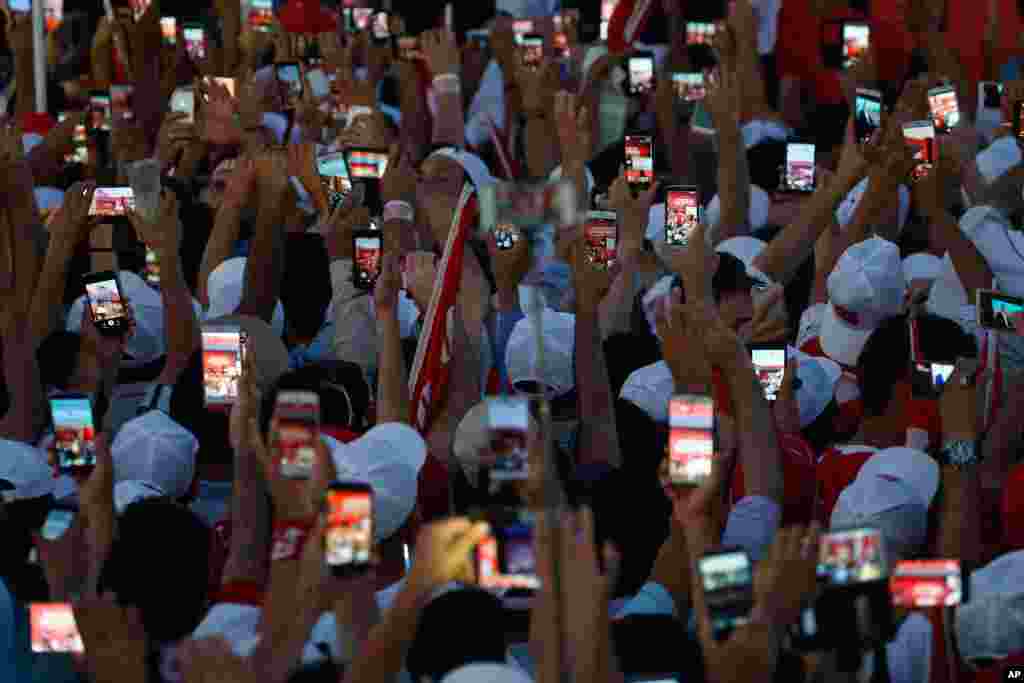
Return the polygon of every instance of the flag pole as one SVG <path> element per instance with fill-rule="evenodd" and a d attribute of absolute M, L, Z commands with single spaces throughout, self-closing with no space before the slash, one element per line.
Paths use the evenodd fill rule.
<path fill-rule="evenodd" d="M 32 4 L 32 30 L 35 104 L 35 111 L 39 113 L 45 113 L 47 109 L 46 69 L 47 57 L 45 45 L 44 9 L 42 0 L 35 0 Z"/>

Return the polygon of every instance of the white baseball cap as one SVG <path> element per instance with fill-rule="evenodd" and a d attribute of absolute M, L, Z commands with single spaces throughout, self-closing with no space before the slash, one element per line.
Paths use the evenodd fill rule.
<path fill-rule="evenodd" d="M 965 660 L 980 659 L 1000 659 L 1024 650 L 1024 551 L 1015 551 L 998 557 L 987 565 L 971 573 L 970 578 L 969 602 L 960 605 L 957 610 L 955 625 L 960 653 Z"/>
<path fill-rule="evenodd" d="M 472 663 L 458 668 L 448 673 L 441 679 L 441 683 L 532 683 L 532 679 L 519 669 L 506 664 L 486 663 Z"/>
<path fill-rule="evenodd" d="M 1012 294 L 1019 295 L 1024 293 L 1024 233 L 1013 229 L 1008 220 L 1001 212 L 990 206 L 979 205 L 971 208 L 961 217 L 960 224 L 961 230 L 983 256 L 998 281 L 1000 290 Z"/>
<path fill-rule="evenodd" d="M 32 499 L 54 494 L 55 488 L 53 475 L 44 452 L 30 445 L 17 441 L 0 439 L 0 501 L 9 503 L 21 500 Z"/>
<path fill-rule="evenodd" d="M 915 280 L 926 280 L 933 281 L 938 278 L 942 270 L 942 260 L 932 254 L 924 252 L 918 252 L 903 259 L 902 265 L 903 269 L 904 281 L 908 285 Z"/>
<path fill-rule="evenodd" d="M 130 505 L 136 502 L 150 498 L 165 497 L 169 495 L 159 487 L 149 481 L 131 480 L 125 480 L 114 483 L 114 505 L 116 513 L 120 515 Z"/>
<path fill-rule="evenodd" d="M 794 391 L 797 402 L 801 429 L 806 427 L 819 417 L 835 396 L 835 388 L 842 374 L 842 370 L 838 363 L 830 359 L 811 356 L 789 346 L 788 357 L 797 360 L 797 377 L 800 381 L 798 388 Z"/>
<path fill-rule="evenodd" d="M 417 431 L 402 423 L 392 422 L 377 425 L 353 441 L 343 444 L 326 435 L 320 435 L 330 450 L 339 479 L 360 481 L 372 486 L 374 498 L 374 522 L 375 538 L 379 542 L 388 538 L 401 528 L 413 510 L 417 500 L 418 476 L 426 457 L 427 449 L 425 441 Z"/>
<path fill-rule="evenodd" d="M 40 144 L 42 144 L 45 138 L 37 133 L 24 133 L 22 136 L 23 150 L 25 155 L 28 155 L 34 148 Z"/>
<path fill-rule="evenodd" d="M 841 228 L 845 228 L 853 218 L 856 209 L 868 186 L 868 178 L 864 178 L 849 192 L 837 208 L 835 212 L 836 220 Z M 899 202 L 898 211 L 898 230 L 902 231 L 906 224 L 908 218 L 910 206 L 910 193 L 908 188 L 901 184 L 898 189 Z"/>
<path fill-rule="evenodd" d="M 748 220 L 751 230 L 755 230 L 767 224 L 771 202 L 770 196 L 759 186 L 751 185 L 748 213 Z M 717 193 L 706 206 L 704 214 L 704 223 L 712 229 L 718 225 L 721 213 L 720 199 Z M 709 236 L 714 230 L 708 230 Z"/>
<path fill-rule="evenodd" d="M 195 458 L 199 445 L 194 435 L 160 410 L 151 410 L 124 423 L 112 444 L 111 455 L 114 466 L 114 477 L 116 482 L 134 480 L 151 483 L 173 498 L 180 498 L 188 493 L 195 474 Z"/>
<path fill-rule="evenodd" d="M 900 314 L 903 308 L 906 285 L 903 278 L 899 249 L 897 245 L 877 236 L 849 247 L 842 255 L 827 281 L 829 301 L 823 314 L 820 338 L 821 347 L 829 357 L 846 366 L 855 366 L 860 353 L 871 334 L 885 319 Z"/>
<path fill-rule="evenodd" d="M 1011 136 L 1005 136 L 996 140 L 990 145 L 976 155 L 975 161 L 979 174 L 986 183 L 990 184 L 1012 168 L 1021 163 L 1022 155 L 1015 137 Z"/>
<path fill-rule="evenodd" d="M 632 372 L 626 380 L 620 392 L 620 398 L 626 400 L 640 408 L 656 422 L 660 424 L 668 424 L 668 404 L 671 397 L 675 392 L 675 382 L 666 361 L 663 360 L 640 368 Z"/>
<path fill-rule="evenodd" d="M 656 318 L 656 313 L 664 298 L 670 294 L 674 277 L 671 275 L 665 275 L 648 288 L 641 298 L 641 305 L 648 323 L 652 332 L 657 334 L 655 322 Z"/>
<path fill-rule="evenodd" d="M 464 416 L 456 428 L 452 449 L 456 460 L 471 483 L 475 486 L 478 480 L 477 476 L 481 464 L 480 453 L 490 447 L 491 433 L 488 406 L 486 398 L 472 407 Z M 534 423 L 531 416 L 529 422 Z"/>
<path fill-rule="evenodd" d="M 574 366 L 574 336 L 575 316 L 545 308 L 542 312 L 543 339 L 545 368 L 538 367 L 535 339 L 532 316 L 528 315 L 516 323 L 508 339 L 506 350 L 506 364 L 509 380 L 513 387 L 520 382 L 532 381 L 547 387 L 556 397 L 569 392 L 575 385 Z"/>
<path fill-rule="evenodd" d="M 753 119 L 742 126 L 740 131 L 744 144 L 744 148 L 748 150 L 761 142 L 772 141 L 779 141 L 784 142 L 790 137 L 790 131 L 787 126 L 779 121 L 763 119 Z"/>
<path fill-rule="evenodd" d="M 207 288 L 209 300 L 209 305 L 204 319 L 210 320 L 234 314 L 241 303 L 245 281 L 246 257 L 235 257 L 226 260 L 219 265 L 208 275 Z M 280 336 L 284 330 L 284 310 L 281 302 L 277 300 L 274 311 L 272 325 L 276 334 Z"/>
<path fill-rule="evenodd" d="M 918 550 L 926 541 L 928 522 L 928 509 L 938 489 L 939 471 L 937 463 L 923 451 L 904 447 L 892 447 L 878 452 L 865 462 L 854 481 L 841 492 L 832 513 L 831 524 L 832 529 L 871 526 L 881 530 L 887 550 L 894 559 L 903 559 Z"/>

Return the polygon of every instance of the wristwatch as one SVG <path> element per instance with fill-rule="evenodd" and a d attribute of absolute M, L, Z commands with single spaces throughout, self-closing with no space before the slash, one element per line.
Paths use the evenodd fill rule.
<path fill-rule="evenodd" d="M 954 439 L 944 443 L 939 452 L 939 459 L 941 463 L 955 467 L 960 470 L 966 470 L 981 463 L 983 459 L 983 452 L 978 441 Z"/>

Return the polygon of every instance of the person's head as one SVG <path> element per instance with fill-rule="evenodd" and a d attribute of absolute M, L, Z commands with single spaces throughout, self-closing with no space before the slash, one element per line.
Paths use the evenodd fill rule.
<path fill-rule="evenodd" d="M 390 117 L 377 109 L 372 112 L 356 116 L 351 125 L 341 132 L 336 141 L 342 148 L 363 147 L 386 150 L 393 144 L 398 142 L 398 128 Z"/>
<path fill-rule="evenodd" d="M 290 234 L 286 242 L 285 272 L 282 278 L 281 299 L 284 308 L 287 335 L 290 341 L 296 343 L 305 343 L 316 337 L 323 325 L 327 309 L 331 299 L 330 264 L 323 238 L 315 233 Z"/>
<path fill-rule="evenodd" d="M 753 301 L 751 289 L 754 284 L 742 261 L 731 254 L 719 252 L 718 257 L 719 264 L 712 279 L 712 294 L 721 318 L 731 330 L 737 331 L 753 319 Z"/>
<path fill-rule="evenodd" d="M 355 364 L 342 361 L 334 361 L 315 364 L 287 372 L 263 393 L 259 416 L 261 429 L 264 435 L 268 433 L 279 393 L 283 391 L 308 391 L 317 395 L 320 403 L 320 423 L 325 426 L 357 432 L 365 430 L 370 396 L 370 391 L 361 368 Z"/>
<path fill-rule="evenodd" d="M 772 192 L 780 186 L 781 170 L 785 165 L 786 142 L 775 139 L 765 139 L 748 148 L 746 153 L 751 183 Z"/>
<path fill-rule="evenodd" d="M 406 658 L 406 666 L 413 681 L 417 683 L 437 683 L 448 673 L 467 664 L 488 662 L 503 663 L 506 657 L 506 618 L 501 599 L 491 593 L 475 587 L 457 587 L 432 599 L 423 610 L 414 639 Z"/>
<path fill-rule="evenodd" d="M 36 358 L 40 373 L 40 380 L 44 388 L 49 387 L 65 390 L 84 385 L 90 385 L 99 376 L 91 371 L 95 364 L 82 357 L 85 353 L 80 334 L 63 330 L 58 330 L 45 337 L 36 351 Z"/>
<path fill-rule="evenodd" d="M 163 643 L 175 642 L 189 635 L 197 626 L 206 610 L 209 582 L 210 531 L 197 515 L 186 507 L 162 498 L 150 498 L 128 505 L 118 519 L 117 534 L 100 576 L 100 591 L 113 591 L 119 604 L 139 607 L 147 636 L 154 642 Z"/>
<path fill-rule="evenodd" d="M 896 391 L 898 384 L 908 381 L 910 365 L 910 344 L 907 317 L 902 315 L 885 320 L 871 335 L 858 356 L 857 368 L 865 416 L 876 417 L 903 413 L 903 405 L 899 398 L 904 393 Z"/>
<path fill-rule="evenodd" d="M 27 562 L 32 545 L 32 534 L 39 530 L 54 502 L 53 495 L 54 487 L 52 474 L 46 463 L 45 454 L 24 443 L 0 439 L 0 541 L 4 550 L 0 555 L 0 580 L 16 572 Z"/>

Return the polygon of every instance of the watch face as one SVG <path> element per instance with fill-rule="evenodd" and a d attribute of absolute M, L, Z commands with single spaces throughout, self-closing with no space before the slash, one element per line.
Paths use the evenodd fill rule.
<path fill-rule="evenodd" d="M 973 442 L 959 440 L 949 442 L 944 446 L 943 451 L 944 457 L 950 465 L 961 467 L 971 465 L 979 462 L 978 450 Z"/>

